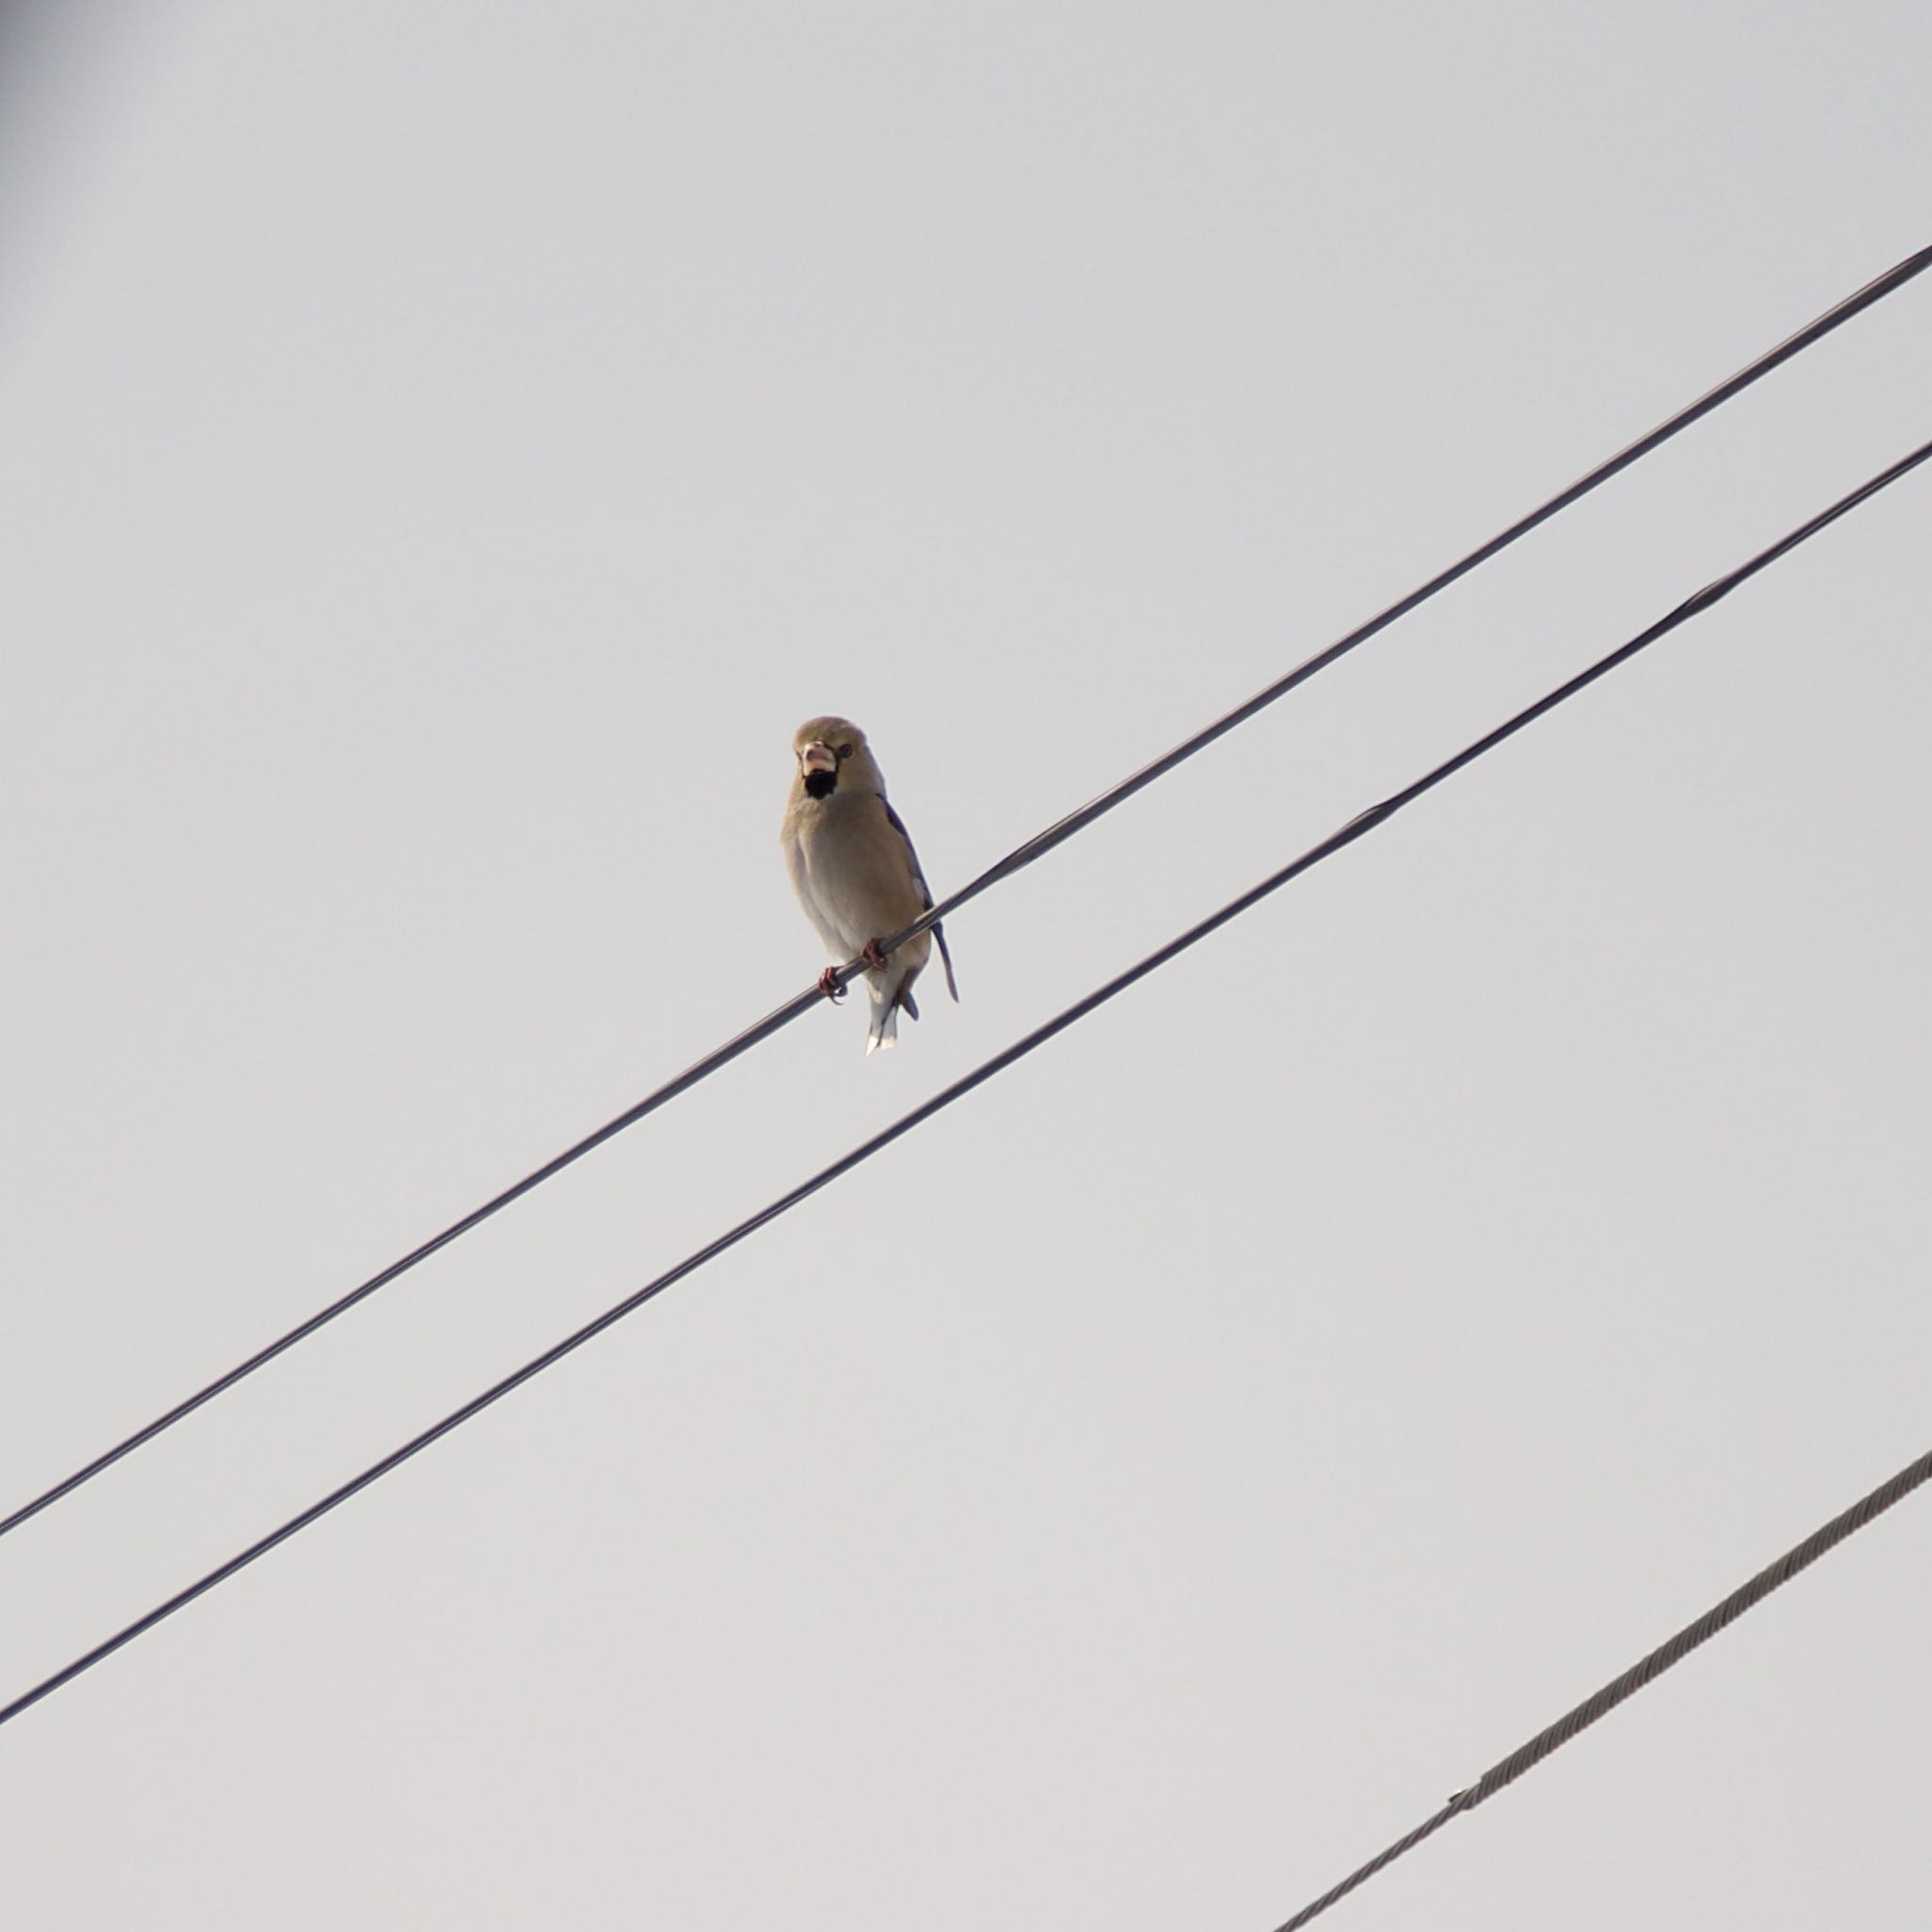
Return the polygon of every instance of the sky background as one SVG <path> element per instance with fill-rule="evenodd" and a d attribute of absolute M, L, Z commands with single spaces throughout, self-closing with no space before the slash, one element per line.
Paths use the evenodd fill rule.
<path fill-rule="evenodd" d="M 1922 5 L 247 7 L 241 0 L 92 0 L 0 14 L 0 841 L 7 1073 L 0 1505 L 13 1506 L 805 987 L 823 964 L 775 839 L 800 719 L 841 710 L 869 733 L 942 892 L 1410 587 L 1932 236 L 1932 21 Z M 1932 475 L 1920 473 L 1365 842 L 1320 870 L 0 1732 L 0 1865 L 19 1926 L 1016 1926 L 1260 1932 L 1927 1445 Z M 1081 837 L 949 928 L 963 1004 L 942 998 L 867 1061 L 857 1003 L 811 1015 L 0 1545 L 0 1702 L 349 1474 L 1932 434 L 1932 276 L 1878 308 Z M 1932 1771 L 1932 1502 L 1921 1495 L 1336 1913 L 1353 1929 L 1903 1924 L 1924 1913 Z"/>

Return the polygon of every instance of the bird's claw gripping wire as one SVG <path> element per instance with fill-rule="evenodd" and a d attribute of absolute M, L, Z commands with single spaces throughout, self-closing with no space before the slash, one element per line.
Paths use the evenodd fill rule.
<path fill-rule="evenodd" d="M 818 990 L 827 1000 L 837 1003 L 844 998 L 849 989 L 839 980 L 840 968 L 829 966 L 823 971 L 818 982 Z M 879 940 L 875 937 L 867 941 L 858 957 L 863 965 L 873 970 L 885 970 L 887 963 L 886 956 L 880 951 Z"/>

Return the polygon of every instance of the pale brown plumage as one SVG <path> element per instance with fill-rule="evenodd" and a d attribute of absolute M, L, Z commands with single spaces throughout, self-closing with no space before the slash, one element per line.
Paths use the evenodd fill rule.
<path fill-rule="evenodd" d="M 796 765 L 780 837 L 794 889 L 815 928 L 840 964 L 866 953 L 869 968 L 864 976 L 872 1008 L 867 1053 L 895 1045 L 898 1009 L 919 1018 L 911 990 L 937 940 L 954 1000 L 958 996 L 944 936 L 938 925 L 909 941 L 879 963 L 873 942 L 904 929 L 933 904 L 906 828 L 886 799 L 883 777 L 861 730 L 843 718 L 826 715 L 802 725 L 792 742 Z"/>

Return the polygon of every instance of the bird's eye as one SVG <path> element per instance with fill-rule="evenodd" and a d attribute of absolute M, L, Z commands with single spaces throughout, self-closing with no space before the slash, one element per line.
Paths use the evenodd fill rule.
<path fill-rule="evenodd" d="M 854 747 L 850 742 L 837 746 L 837 757 L 841 759 L 849 758 L 853 755 Z"/>

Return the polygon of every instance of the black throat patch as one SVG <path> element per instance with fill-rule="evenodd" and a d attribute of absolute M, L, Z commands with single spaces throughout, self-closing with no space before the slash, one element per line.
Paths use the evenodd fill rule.
<path fill-rule="evenodd" d="M 834 770 L 815 770 L 805 775 L 803 783 L 809 796 L 816 800 L 824 800 L 832 794 L 837 786 L 838 773 Z"/>

